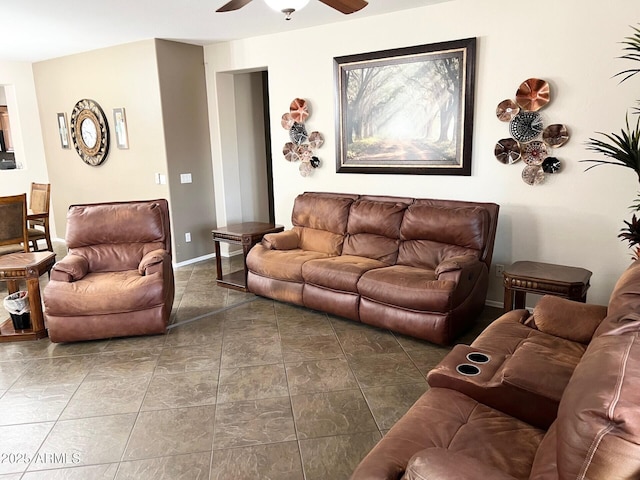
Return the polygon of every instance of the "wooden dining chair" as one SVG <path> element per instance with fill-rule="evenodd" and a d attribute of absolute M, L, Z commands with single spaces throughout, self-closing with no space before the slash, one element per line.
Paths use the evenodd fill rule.
<path fill-rule="evenodd" d="M 0 197 L 0 255 L 19 252 L 29 252 L 28 242 L 27 223 L 26 217 L 27 212 L 26 194 Z"/>
<path fill-rule="evenodd" d="M 29 201 L 28 228 L 28 232 L 29 242 L 33 251 L 39 251 L 38 240 L 45 240 L 47 245 L 47 250 L 53 251 L 53 248 L 50 236 L 49 221 L 50 189 L 50 184 L 32 183 Z M 39 214 L 39 218 L 29 218 L 29 214 Z"/>

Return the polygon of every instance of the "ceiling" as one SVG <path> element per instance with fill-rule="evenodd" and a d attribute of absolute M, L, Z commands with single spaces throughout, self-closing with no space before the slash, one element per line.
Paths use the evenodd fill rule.
<path fill-rule="evenodd" d="M 300 29 L 335 22 L 339 22 L 439 3 L 448 0 L 369 0 L 369 5 L 360 11 L 349 15 L 344 15 L 315 0 L 311 0 L 305 8 L 293 14 L 292 20 L 286 22 L 283 15 L 272 10 L 261 0 L 256 0 L 238 11 L 217 14 L 215 10 L 225 4 L 226 0 L 3 0 L 0 10 L 2 20 L 0 50 L 0 61 L 18 61 L 35 62 L 58 57 L 146 39 L 159 38 L 203 45 L 236 39 Z"/>

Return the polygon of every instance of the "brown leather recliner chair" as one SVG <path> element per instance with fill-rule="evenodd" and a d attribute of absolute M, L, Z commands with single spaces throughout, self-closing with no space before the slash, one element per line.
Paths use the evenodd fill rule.
<path fill-rule="evenodd" d="M 173 303 L 175 287 L 171 258 L 171 240 L 168 207 L 166 199 L 148 201 L 119 202 L 70 206 L 67 216 L 66 241 L 69 254 L 53 267 L 50 280 L 44 290 L 45 317 L 51 342 L 65 342 L 127 336 L 165 333 Z"/>

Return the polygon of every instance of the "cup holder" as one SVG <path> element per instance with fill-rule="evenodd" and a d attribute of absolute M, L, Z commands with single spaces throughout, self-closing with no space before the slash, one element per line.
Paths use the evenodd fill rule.
<path fill-rule="evenodd" d="M 456 367 L 456 371 L 462 375 L 469 376 L 473 376 L 478 375 L 481 371 L 479 367 L 475 365 L 469 364 L 461 364 L 457 366 Z"/>
<path fill-rule="evenodd" d="M 479 352 L 471 352 L 466 355 L 467 360 L 474 363 L 479 364 L 484 364 L 489 362 L 491 358 L 487 355 L 483 353 Z"/>

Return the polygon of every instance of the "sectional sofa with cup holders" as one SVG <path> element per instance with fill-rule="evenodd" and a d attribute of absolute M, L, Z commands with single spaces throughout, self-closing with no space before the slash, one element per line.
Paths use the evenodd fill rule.
<path fill-rule="evenodd" d="M 427 375 L 430 388 L 391 429 L 363 460 L 352 475 L 352 480 L 373 480 L 488 479 L 495 480 L 532 479 L 539 480 L 562 479 L 600 480 L 640 478 L 640 261 L 635 261 L 619 278 L 607 306 L 591 305 L 551 296 L 542 297 L 531 315 L 527 310 L 512 310 L 494 322 L 470 345 L 458 345 Z"/>

